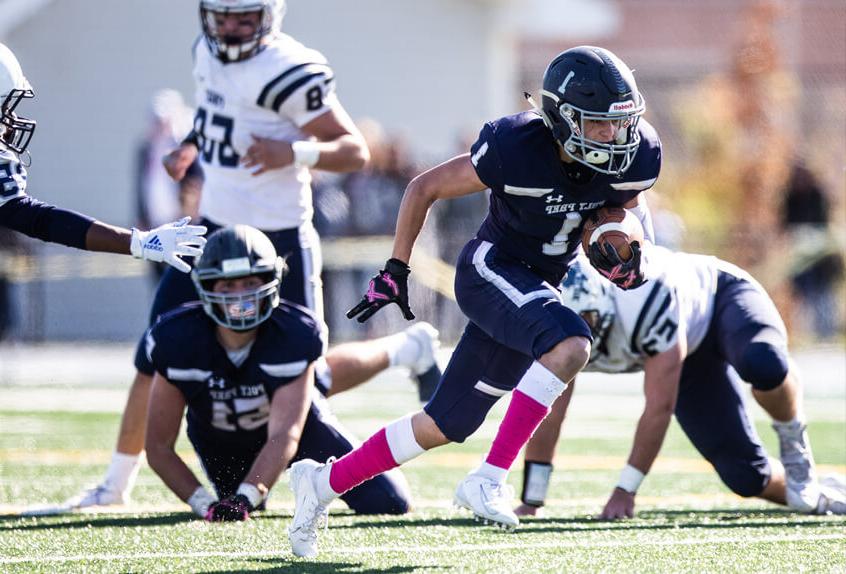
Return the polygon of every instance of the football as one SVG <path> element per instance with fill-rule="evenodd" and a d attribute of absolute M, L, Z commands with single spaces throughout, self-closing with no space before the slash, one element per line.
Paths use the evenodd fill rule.
<path fill-rule="evenodd" d="M 643 228 L 638 218 L 632 212 L 620 207 L 606 207 L 598 210 L 588 218 L 583 229 L 582 240 L 583 248 L 586 254 L 590 245 L 597 242 L 601 245 L 607 242 L 614 246 L 623 261 L 628 261 L 633 255 L 629 244 L 633 241 L 638 241 L 642 247 L 644 239 Z"/>

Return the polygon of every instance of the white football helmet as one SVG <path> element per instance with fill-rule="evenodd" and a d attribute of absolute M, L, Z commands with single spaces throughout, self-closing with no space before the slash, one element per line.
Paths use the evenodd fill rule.
<path fill-rule="evenodd" d="M 563 302 L 566 306 L 580 315 L 590 327 L 594 340 L 591 350 L 591 361 L 598 355 L 603 345 L 616 316 L 616 310 L 612 292 L 615 287 L 612 283 L 601 276 L 590 264 L 586 257 L 580 255 L 573 262 L 561 285 Z"/>
<path fill-rule="evenodd" d="M 274 33 L 280 29 L 286 8 L 285 0 L 200 0 L 200 16 L 203 33 L 210 50 L 217 58 L 226 63 L 241 61 L 252 57 L 263 49 L 263 38 Z M 254 13 L 260 13 L 259 25 L 252 36 L 248 37 L 229 36 L 218 29 L 218 18 L 224 15 Z"/>
<path fill-rule="evenodd" d="M 5 147 L 19 154 L 24 152 L 29 144 L 35 129 L 36 121 L 16 115 L 15 110 L 24 98 L 34 98 L 34 93 L 30 84 L 24 75 L 20 65 L 13 52 L 5 44 L 0 43 L 0 147 Z"/>

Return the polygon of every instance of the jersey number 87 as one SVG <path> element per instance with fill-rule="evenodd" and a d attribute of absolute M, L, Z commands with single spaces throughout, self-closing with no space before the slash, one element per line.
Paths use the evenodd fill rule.
<path fill-rule="evenodd" d="M 209 121 L 207 109 L 199 107 L 194 117 L 194 130 L 198 137 L 199 149 L 204 163 L 212 164 L 216 158 L 218 164 L 223 167 L 237 167 L 241 158 L 233 147 L 232 140 L 234 128 L 234 119 L 213 112 Z"/>

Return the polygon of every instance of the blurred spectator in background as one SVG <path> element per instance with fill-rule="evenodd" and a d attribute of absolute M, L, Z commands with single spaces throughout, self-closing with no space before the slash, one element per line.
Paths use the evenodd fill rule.
<path fill-rule="evenodd" d="M 435 204 L 432 211 L 436 216 L 436 227 L 438 238 L 440 259 L 451 264 L 457 261 L 461 250 L 466 243 L 466 229 L 478 229 L 487 214 L 488 206 L 488 193 L 483 194 L 471 194 Z M 467 324 L 467 319 L 460 310 L 456 302 L 445 297 L 439 297 L 437 301 L 437 322 L 442 340 L 457 341 Z M 456 146 L 451 156 L 467 152 L 479 135 L 471 130 L 460 135 L 456 140 Z"/>
<path fill-rule="evenodd" d="M 834 336 L 839 326 L 839 302 L 836 296 L 836 287 L 844 272 L 843 257 L 839 245 L 829 229 L 830 217 L 830 204 L 829 199 L 819 180 L 809 168 L 801 162 L 796 162 L 787 181 L 781 215 L 783 228 L 790 235 L 789 243 L 792 247 L 792 257 L 790 277 L 792 287 L 799 300 L 800 320 L 810 315 L 810 323 L 816 337 L 827 338 Z"/>
<path fill-rule="evenodd" d="M 414 170 L 408 158 L 405 146 L 400 138 L 389 136 L 378 122 L 366 118 L 356 122 L 370 149 L 371 160 L 363 170 L 336 177 L 321 175 L 321 180 L 314 185 L 315 225 L 320 235 L 325 238 L 393 236 L 398 211 L 402 196 Z M 361 327 L 346 320 L 344 313 L 359 297 L 358 288 L 370 276 L 371 261 L 356 261 L 352 253 L 349 261 L 328 261 L 323 272 L 325 299 L 325 316 L 334 340 L 359 339 Z M 376 336 L 403 327 L 397 320 L 392 327 L 375 323 L 367 326 L 369 336 Z"/>
<path fill-rule="evenodd" d="M 185 103 L 180 93 L 172 89 L 163 89 L 156 92 L 151 99 L 147 132 L 137 151 L 135 178 L 137 209 L 137 224 L 140 228 L 149 229 L 187 215 L 196 221 L 202 182 L 202 171 L 198 162 L 194 162 L 183 180 L 177 183 L 170 178 L 160 159 L 177 146 L 191 129 L 193 112 Z M 165 264 L 157 262 L 154 266 L 154 278 L 157 283 L 165 269 Z"/>

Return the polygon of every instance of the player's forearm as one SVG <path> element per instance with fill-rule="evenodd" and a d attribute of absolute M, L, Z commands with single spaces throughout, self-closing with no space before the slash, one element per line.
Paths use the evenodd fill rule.
<path fill-rule="evenodd" d="M 659 453 L 672 417 L 672 409 L 665 409 L 651 410 L 647 408 L 641 417 L 636 430 L 634 443 L 627 463 L 644 473 L 648 473 Z"/>
<path fill-rule="evenodd" d="M 182 500 L 186 502 L 200 484 L 197 478 L 172 448 L 151 446 L 147 444 L 147 460 L 149 465 L 169 488 Z"/>
<path fill-rule="evenodd" d="M 418 177 L 410 183 L 405 192 L 402 200 L 397 220 L 392 257 L 409 264 L 414 244 L 425 222 L 435 198 L 425 181 Z"/>
<path fill-rule="evenodd" d="M 369 151 L 363 138 L 350 134 L 346 134 L 331 141 L 313 142 L 320 153 L 314 169 L 336 172 L 340 173 L 358 171 L 364 167 L 370 158 Z"/>
<path fill-rule="evenodd" d="M 89 228 L 86 235 L 86 244 L 85 248 L 90 251 L 105 252 L 123 254 L 130 254 L 131 236 L 131 231 L 127 229 L 103 223 L 99 221 L 94 221 Z"/>
<path fill-rule="evenodd" d="M 287 466 L 295 454 L 299 443 L 299 435 L 292 432 L 288 432 L 275 436 L 270 436 L 242 482 L 250 483 L 260 488 L 262 484 L 268 490 L 272 488 L 278 479 L 281 473 Z"/>

